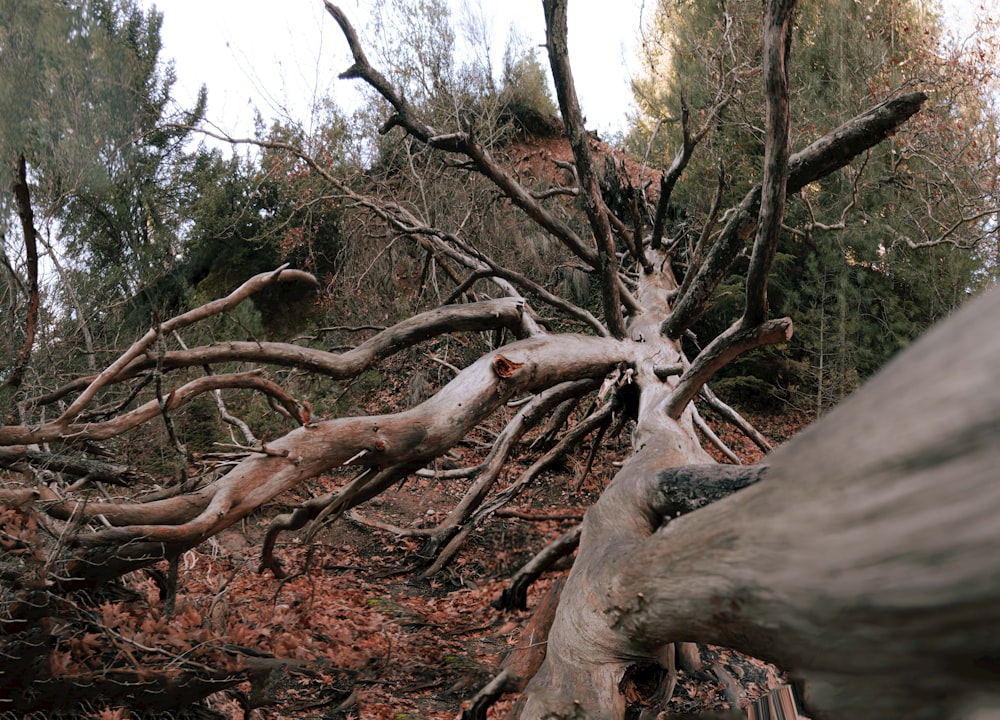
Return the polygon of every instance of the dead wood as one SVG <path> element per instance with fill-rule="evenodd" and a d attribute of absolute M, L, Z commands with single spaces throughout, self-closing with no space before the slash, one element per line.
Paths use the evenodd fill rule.
<path fill-rule="evenodd" d="M 1000 684 L 989 660 L 1000 652 L 1000 562 L 992 549 L 1000 541 L 995 517 L 1000 501 L 995 469 L 1000 459 L 1000 387 L 992 380 L 1000 339 L 990 330 L 1000 316 L 1000 293 L 995 292 L 971 304 L 904 353 L 855 396 L 768 458 L 767 478 L 754 486 L 670 523 L 644 541 L 630 542 L 596 518 L 623 510 L 610 491 L 589 511 L 582 547 L 563 598 L 577 597 L 572 625 L 585 643 L 565 635 L 558 615 L 549 638 L 549 654 L 581 671 L 581 658 L 596 665 L 586 677 L 611 679 L 613 664 L 653 654 L 666 640 L 699 640 L 736 648 L 779 664 L 803 685 L 807 713 L 816 718 L 958 718 L 978 707 L 1000 708 Z M 586 699 L 582 683 L 548 672 L 538 675 L 528 693 Z M 627 497 L 662 497 L 637 488 L 649 486 L 638 464 L 621 472 L 613 484 Z M 684 483 L 717 470 L 709 467 L 670 471 Z M 647 503 L 654 518 L 672 506 L 666 497 Z M 574 576 L 589 577 L 588 589 L 569 595 Z M 581 657 L 573 648 L 603 648 Z M 592 556 L 583 543 L 599 546 Z M 617 716 L 588 711 L 587 717 Z M 559 708 L 550 697 L 542 707 Z"/>
<path fill-rule="evenodd" d="M 446 544 L 427 574 L 442 568 L 476 525 L 511 499 L 593 428 L 607 428 L 618 404 L 606 391 L 629 395 L 635 453 L 582 522 L 521 571 L 507 603 L 524 604 L 527 586 L 543 568 L 579 544 L 578 558 L 556 611 L 557 590 L 549 594 L 530 625 L 530 658 L 510 661 L 519 669 L 498 677 L 469 707 L 478 717 L 496 697 L 534 674 L 524 717 L 620 717 L 622 668 L 635 661 L 665 661 L 673 679 L 675 644 L 687 640 L 722 641 L 777 660 L 805 677 L 818 718 L 859 711 L 857 702 L 837 704 L 845 688 L 884 714 L 903 701 L 899 688 L 879 699 L 873 693 L 903 666 L 908 677 L 933 677 L 918 700 L 928 707 L 953 688 L 968 695 L 997 651 L 991 641 L 970 639 L 972 619 L 984 619 L 991 638 L 996 631 L 995 561 L 982 558 L 984 540 L 994 540 L 983 519 L 996 513 L 995 491 L 977 477 L 981 438 L 995 442 L 997 419 L 992 409 L 970 426 L 962 403 L 957 426 L 943 422 L 946 442 L 923 431 L 916 455 L 879 455 L 897 439 L 873 431 L 859 440 L 835 423 L 828 439 L 801 441 L 802 450 L 776 454 L 777 477 L 719 502 L 760 479 L 765 468 L 711 465 L 695 431 L 694 399 L 715 372 L 739 353 L 790 338 L 791 319 L 768 319 L 767 284 L 786 194 L 833 171 L 893 133 L 927 98 L 917 92 L 877 106 L 794 155 L 788 144 L 788 97 L 785 66 L 793 1 L 769 2 L 764 44 L 768 107 L 763 183 L 746 195 L 717 237 L 713 229 L 726 180 L 724 176 L 691 265 L 679 291 L 670 247 L 662 247 L 663 217 L 672 189 L 695 146 L 730 99 L 721 93 L 702 127 L 693 131 L 684 107 L 682 148 L 663 181 L 652 240 L 646 246 L 635 188 L 621 185 L 625 222 L 608 209 L 595 166 L 593 138 L 586 132 L 569 65 L 565 0 L 544 0 L 548 52 L 589 235 L 583 235 L 498 162 L 469 126 L 455 133 L 430 126 L 370 62 L 343 11 L 326 3 L 349 45 L 354 64 L 342 76 L 363 79 L 393 107 L 382 133 L 398 127 L 429 148 L 457 154 L 600 276 L 604 321 L 511 269 L 501 267 L 454 233 L 436 227 L 406 206 L 359 194 L 298 148 L 279 142 L 254 141 L 272 150 L 291 153 L 392 232 L 414 239 L 426 263 L 440 262 L 463 296 L 480 279 L 489 279 L 511 298 L 437 308 L 384 331 L 341 355 L 282 343 L 222 343 L 204 348 L 154 352 L 154 343 L 191 324 L 232 308 L 262 286 L 289 280 L 316 282 L 308 274 L 282 268 L 253 278 L 230 295 L 154 327 L 101 372 L 27 404 L 29 408 L 79 393 L 56 420 L 0 428 L 0 443 L 15 463 L 32 460 L 32 443 L 73 444 L 117 436 L 221 386 L 253 389 L 274 397 L 299 426 L 240 460 L 228 473 L 185 494 L 146 502 L 101 502 L 43 485 L 0 491 L 0 500 L 30 503 L 66 524 L 46 579 L 54 590 L 90 586 L 167 558 L 175 574 L 180 554 L 237 522 L 299 483 L 337 468 L 356 468 L 354 481 L 275 519 L 264 541 L 262 567 L 284 575 L 274 550 L 281 532 L 309 527 L 306 536 L 441 456 L 513 398 L 536 395 L 500 436 L 467 495 L 449 521 L 429 532 Z M 168 370 L 225 362 L 265 362 L 346 379 L 420 340 L 447 332 L 507 328 L 521 339 L 483 355 L 438 392 L 404 411 L 375 416 L 319 419 L 277 384 L 255 373 L 211 374 L 172 389 L 157 384 L 158 398 L 125 413 L 132 400 L 98 421 L 91 406 L 108 387 L 155 368 L 158 384 Z M 688 363 L 678 340 L 709 306 L 717 287 L 756 229 L 742 318 Z M 579 393 L 593 389 L 611 373 L 592 415 L 572 428 L 506 491 L 488 496 L 515 444 L 550 411 L 554 418 L 545 442 L 562 426 Z M 519 292 L 538 299 L 598 336 L 551 335 Z M 951 570 L 946 584 L 920 585 L 939 558 L 967 562 L 979 575 Z M 955 472 L 983 507 L 954 496 L 951 474 L 934 473 L 938 465 Z M 615 232 L 637 264 L 635 279 L 620 272 Z M 950 519 L 958 523 L 949 547 L 927 543 Z M 881 436 L 871 466 L 853 448 Z M 890 538 L 873 557 L 861 530 Z M 824 556 L 825 536 L 845 541 L 837 559 Z M 910 615 L 926 594 L 940 613 Z M 873 478 L 877 486 L 860 492 L 846 479 Z M 891 522 L 872 530 L 872 503 Z M 542 662 L 534 633 L 549 636 L 547 658 Z M 942 661 L 910 661 L 909 652 L 926 650 Z M 927 470 L 914 498 L 905 479 Z M 949 397 L 935 396 L 939 415 L 949 416 Z M 909 634 L 898 649 L 893 635 L 878 624 Z M 848 417 L 852 432 L 869 420 L 865 414 Z M 937 374 L 966 368 L 937 361 Z M 49 460 L 71 473 L 74 466 L 54 454 Z M 941 639 L 937 645 L 922 644 L 925 634 Z M 884 393 L 873 410 L 891 405 Z M 876 594 L 889 583 L 888 600 Z"/>
<path fill-rule="evenodd" d="M 575 551 L 579 544 L 582 525 L 577 525 L 547 545 L 515 573 L 499 598 L 492 603 L 495 608 L 505 610 L 523 610 L 527 608 L 527 595 L 529 587 L 557 562 Z"/>
<path fill-rule="evenodd" d="M 771 444 L 758 430 L 733 408 L 721 400 L 708 386 L 704 385 L 701 389 L 700 393 L 710 408 L 736 427 L 755 443 L 764 453 L 772 451 Z"/>
<path fill-rule="evenodd" d="M 470 517 L 482 504 L 491 488 L 505 467 L 510 453 L 527 432 L 538 424 L 545 416 L 562 403 L 582 396 L 598 387 L 599 383 L 592 378 L 559 384 L 540 393 L 523 406 L 495 440 L 488 456 L 477 473 L 475 480 L 461 501 L 452 511 L 447 520 L 434 531 L 433 536 L 447 540 L 459 528 L 468 523 Z"/>
<path fill-rule="evenodd" d="M 34 221 L 34 216 L 27 176 L 26 158 L 20 153 L 15 163 L 15 177 L 12 188 L 24 238 L 27 279 L 27 299 L 24 328 L 24 339 L 3 384 L 15 388 L 20 387 L 31 356 L 38 323 L 39 300 L 38 245 L 38 234 Z"/>
<path fill-rule="evenodd" d="M 855 117 L 813 143 L 789 157 L 786 193 L 796 193 L 809 183 L 819 179 L 846 165 L 855 157 L 889 137 L 922 107 L 927 98 L 923 92 L 914 92 L 886 101 Z M 713 293 L 756 226 L 761 199 L 761 186 L 756 186 L 747 193 L 697 268 L 692 268 L 690 284 L 685 280 L 686 291 L 677 298 L 673 311 L 663 322 L 662 331 L 669 338 L 679 338 L 707 310 Z"/>
<path fill-rule="evenodd" d="M 581 203 L 588 220 L 597 250 L 605 320 L 612 335 L 620 338 L 627 335 L 619 291 L 618 264 L 608 211 L 604 201 L 590 148 L 589 135 L 585 127 L 569 61 L 567 30 L 567 4 L 565 0 L 543 0 L 546 23 L 546 45 L 561 113 L 572 149 L 579 181 Z"/>
<path fill-rule="evenodd" d="M 378 333 L 351 350 L 335 353 L 289 343 L 229 341 L 201 347 L 157 353 L 147 351 L 135 357 L 115 374 L 114 381 L 121 382 L 158 366 L 164 371 L 228 362 L 251 362 L 297 368 L 338 379 L 354 377 L 379 361 L 424 340 L 449 332 L 478 331 L 499 328 L 507 328 L 522 336 L 525 304 L 522 298 L 510 297 L 476 303 L 447 305 L 420 313 Z M 96 376 L 78 378 L 53 392 L 27 401 L 30 407 L 51 404 L 71 393 L 85 388 L 96 380 Z"/>
<path fill-rule="evenodd" d="M 766 471 L 762 466 L 705 465 L 664 469 L 664 454 L 648 446 L 632 457 L 585 516 L 577 558 L 566 584 L 549 636 L 545 661 L 527 688 L 528 699 L 522 717 L 573 717 L 578 712 L 589 718 L 623 718 L 625 703 L 618 687 L 626 665 L 639 660 L 658 660 L 662 648 L 674 641 L 694 638 L 658 636 L 639 650 L 624 641 L 608 618 L 607 589 L 614 586 L 623 560 L 639 550 L 661 525 L 756 482 Z"/>
<path fill-rule="evenodd" d="M 548 636 L 565 582 L 565 578 L 557 578 L 546 592 L 536 607 L 531 618 L 521 631 L 519 644 L 507 655 L 502 664 L 503 672 L 509 673 L 513 683 L 507 692 L 522 692 L 531 678 L 536 674 L 545 657 Z M 522 703 L 518 702 L 515 706 L 510 717 L 515 718 L 519 715 Z"/>
<path fill-rule="evenodd" d="M 481 359 L 463 371 L 439 393 L 417 407 L 391 415 L 331 419 L 303 426 L 268 444 L 268 454 L 255 453 L 196 495 L 137 506 L 102 503 L 96 505 L 114 526 L 124 517 L 141 522 L 106 529 L 76 538 L 78 543 L 89 550 L 82 562 L 73 563 L 72 577 L 83 583 L 95 572 L 103 577 L 127 567 L 142 567 L 161 557 L 157 542 L 174 550 L 195 545 L 237 521 L 267 501 L 301 481 L 342 465 L 391 467 L 400 463 L 424 463 L 449 449 L 493 411 L 516 396 L 565 381 L 602 376 L 631 354 L 628 346 L 612 339 L 577 336 L 542 337 L 516 342 Z M 94 505 L 66 502 L 65 510 L 83 517 L 96 517 Z M 163 523 L 166 510 L 174 523 Z M 178 524 L 177 510 L 184 514 Z"/>

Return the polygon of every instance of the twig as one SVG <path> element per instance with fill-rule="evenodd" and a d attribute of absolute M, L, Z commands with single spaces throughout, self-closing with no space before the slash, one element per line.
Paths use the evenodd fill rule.
<path fill-rule="evenodd" d="M 492 604 L 494 608 L 506 610 L 522 610 L 527 608 L 527 592 L 532 583 L 559 560 L 575 551 L 579 544 L 582 525 L 578 524 L 547 545 L 513 575 L 508 586 Z"/>
<path fill-rule="evenodd" d="M 515 692 L 519 689 L 520 681 L 510 670 L 504 669 L 497 675 L 472 698 L 462 704 L 461 720 L 487 720 L 487 710 L 506 693 Z"/>
<path fill-rule="evenodd" d="M 692 412 L 695 425 L 717 449 L 725 455 L 733 464 L 740 465 L 742 463 L 738 456 L 718 436 L 707 423 L 698 411 L 696 406 L 693 406 Z"/>
<path fill-rule="evenodd" d="M 579 521 L 583 519 L 583 512 L 577 512 L 541 514 L 531 513 L 514 509 L 508 509 L 500 508 L 494 514 L 499 517 L 507 517 L 520 519 L 537 522 L 559 520 L 575 520 Z"/>
<path fill-rule="evenodd" d="M 709 407 L 738 428 L 762 450 L 766 453 L 772 450 L 772 446 L 764 436 L 748 421 L 733 408 L 721 400 L 708 386 L 704 385 L 701 389 L 701 395 L 709 405 Z"/>

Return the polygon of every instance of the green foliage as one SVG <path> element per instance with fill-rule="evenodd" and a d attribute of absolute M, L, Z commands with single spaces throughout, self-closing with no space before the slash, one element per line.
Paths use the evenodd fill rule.
<path fill-rule="evenodd" d="M 195 451 L 204 452 L 216 450 L 215 443 L 225 442 L 229 439 L 224 433 L 219 421 L 218 410 L 210 397 L 202 396 L 193 401 L 184 411 L 177 423 L 178 432 L 181 440 L 187 447 Z"/>
<path fill-rule="evenodd" d="M 342 246 L 340 201 L 330 196 L 327 183 L 303 162 L 275 149 L 256 155 L 226 157 L 216 150 L 200 152 L 191 166 L 188 182 L 198 189 L 187 208 L 191 224 L 185 239 L 182 271 L 186 282 L 194 289 L 194 301 L 201 302 L 225 294 L 254 274 L 271 270 L 285 263 L 312 272 L 322 279 L 334 275 Z M 258 293 L 252 300 L 260 312 L 265 336 L 286 338 L 302 329 L 314 311 L 315 290 L 299 284 L 280 285 Z M 347 139 L 340 116 L 331 115 L 330 123 L 323 126 L 311 140 L 314 155 L 336 172 L 336 159 L 343 156 L 337 144 Z M 263 140 L 304 145 L 306 141 L 299 128 L 275 124 Z"/>
<path fill-rule="evenodd" d="M 560 133 L 562 128 L 558 115 L 558 109 L 552 97 L 547 69 L 542 65 L 536 48 L 524 48 L 511 40 L 505 52 L 501 94 L 504 113 L 530 134 L 542 136 Z"/>
<path fill-rule="evenodd" d="M 790 67 L 793 151 L 803 147 L 867 108 L 898 92 L 919 88 L 931 95 L 925 109 L 896 135 L 847 168 L 807 187 L 786 205 L 786 232 L 779 250 L 789 261 L 775 266 L 768 296 L 773 316 L 791 315 L 797 328 L 785 362 L 765 351 L 726 369 L 727 377 L 761 377 L 817 413 L 850 391 L 906 343 L 965 300 L 994 273 L 983 266 L 982 248 L 996 248 L 996 213 L 989 210 L 996 195 L 998 117 L 993 109 L 992 52 L 982 44 L 965 50 L 944 44 L 939 10 L 920 0 L 885 3 L 840 0 L 802 5 L 797 13 Z M 727 179 L 725 208 L 734 204 L 760 179 L 763 147 L 763 89 L 760 80 L 760 26 L 763 10 L 758 1 L 661 0 L 649 25 L 643 55 L 646 68 L 634 86 L 638 112 L 626 142 L 631 153 L 666 168 L 680 144 L 680 110 L 684 101 L 691 108 L 693 131 L 723 102 L 719 122 L 698 148 L 671 200 L 680 210 L 667 234 L 680 239 L 704 222 L 722 169 Z M 727 324 L 741 303 L 740 263 L 719 292 L 729 292 L 696 330 L 708 338 Z M 682 272 L 687 240 L 683 240 L 677 260 Z"/>
<path fill-rule="evenodd" d="M 376 4 L 371 60 L 400 88 L 423 121 L 441 133 L 466 130 L 501 161 L 516 133 L 541 129 L 555 107 L 548 93 L 546 75 L 536 52 L 514 38 L 508 43 L 501 71 L 494 73 L 483 19 L 467 14 L 457 21 L 450 17 L 446 3 L 405 3 L 389 0 Z M 476 173 L 394 129 L 384 134 L 374 133 L 392 114 L 383 101 L 373 97 L 369 106 L 346 122 L 347 133 L 367 140 L 369 154 L 360 167 L 343 168 L 345 180 L 354 192 L 369 198 L 389 198 L 426 226 L 453 232 L 504 266 L 516 267 L 550 287 L 558 282 L 564 254 L 545 239 L 535 243 L 536 227 L 499 197 L 496 187 Z M 418 308 L 444 301 L 457 278 L 467 273 L 419 233 L 409 234 L 385 223 L 383 218 L 355 206 L 355 211 L 343 214 L 342 237 L 364 237 L 364 242 L 343 244 L 332 274 L 324 279 L 329 325 L 342 325 L 346 316 L 355 322 L 385 325 L 400 320 Z M 364 145 L 362 140 L 350 143 L 351 148 Z M 442 29 L 445 22 L 459 31 Z"/>

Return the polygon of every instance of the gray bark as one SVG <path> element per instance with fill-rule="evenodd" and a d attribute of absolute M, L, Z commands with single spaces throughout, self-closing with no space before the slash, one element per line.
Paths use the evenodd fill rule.
<path fill-rule="evenodd" d="M 710 642 L 736 648 L 778 664 L 802 684 L 807 713 L 816 720 L 839 718 L 966 718 L 977 708 L 1000 709 L 1000 522 L 1000 482 L 1000 392 L 996 359 L 1000 354 L 1000 291 L 977 299 L 910 348 L 853 397 L 767 458 L 767 477 L 758 484 L 674 521 L 644 540 L 620 541 L 612 534 L 599 557 L 585 558 L 583 546 L 573 574 L 594 579 L 571 609 L 579 626 L 560 630 L 556 616 L 546 664 L 531 687 L 527 717 L 620 717 L 616 685 L 627 662 L 653 657 L 664 643 L 674 641 Z M 656 519 L 655 494 L 649 491 L 651 470 L 638 454 L 586 517 L 590 527 L 624 524 L 623 517 Z M 559 673 L 575 662 L 578 685 Z"/>

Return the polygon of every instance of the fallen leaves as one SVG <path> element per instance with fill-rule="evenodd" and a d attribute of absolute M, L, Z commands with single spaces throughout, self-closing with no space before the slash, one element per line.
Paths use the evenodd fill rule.
<path fill-rule="evenodd" d="M 616 471 L 612 461 L 627 454 L 627 440 L 617 440 L 621 446 L 603 456 L 592 473 L 600 481 L 582 490 L 572 490 L 571 468 L 554 469 L 518 499 L 519 507 L 496 515 L 476 530 L 449 566 L 424 583 L 413 580 L 423 559 L 424 539 L 342 520 L 318 534 L 311 552 L 293 535 L 279 550 L 285 563 L 299 573 L 281 580 L 255 572 L 261 537 L 273 512 L 250 518 L 240 531 L 233 527 L 222 538 L 185 553 L 173 614 L 166 614 L 160 586 L 145 572 L 129 577 L 126 597 L 106 599 L 86 609 L 65 607 L 83 619 L 71 629 L 60 628 L 46 657 L 53 676 L 96 682 L 127 670 L 130 683 L 165 678 L 177 689 L 211 668 L 218 685 L 190 691 L 196 699 L 222 688 L 205 702 L 225 715 L 238 717 L 255 707 L 271 707 L 280 718 L 334 717 L 385 720 L 454 718 L 462 703 L 495 675 L 507 653 L 519 644 L 530 612 L 501 613 L 490 605 L 505 588 L 507 577 L 549 541 L 571 527 Z M 462 498 L 472 480 L 450 481 L 411 477 L 364 508 L 385 526 L 432 530 Z M 38 533 L 33 516 L 13 508 L 0 508 L 0 550 L 23 563 L 31 558 Z M 696 710 L 716 707 L 722 701 L 717 682 L 686 676 L 676 692 L 672 710 Z M 721 650 L 714 657 L 733 672 L 749 696 L 765 692 L 781 679 Z M 296 488 L 285 501 L 292 503 L 335 490 L 343 478 L 325 477 Z M 780 440 L 798 430 L 798 418 L 750 418 L 770 437 Z M 715 429 L 746 462 L 760 457 L 755 446 L 732 429 L 714 422 Z M 462 462 L 474 465 L 493 440 L 487 429 L 464 445 Z M 555 577 L 550 573 L 530 587 L 528 607 L 534 608 Z M 514 455 L 506 482 L 512 482 L 532 458 Z M 129 717 L 122 707 L 109 703 L 99 718 Z M 500 719 L 516 698 L 503 698 L 488 714 Z M 499 355 L 498 374 L 516 372 L 518 366 Z"/>

